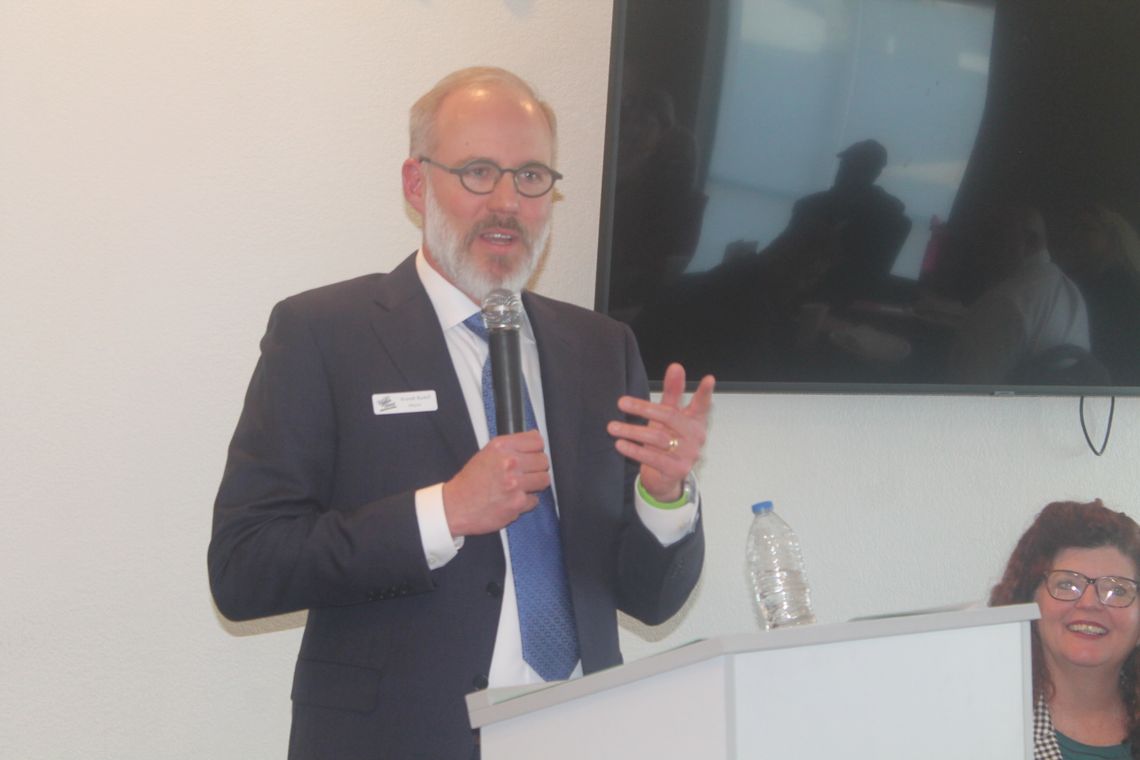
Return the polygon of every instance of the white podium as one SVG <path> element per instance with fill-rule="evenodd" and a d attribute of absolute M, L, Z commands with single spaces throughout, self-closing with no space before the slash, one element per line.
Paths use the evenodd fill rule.
<path fill-rule="evenodd" d="M 1031 656 L 1029 622 L 1039 616 L 1035 603 L 997 608 L 981 608 L 800 627 L 700 641 L 579 679 L 523 689 L 479 691 L 466 697 L 472 726 L 481 729 L 482 760 L 552 760 L 770 758 L 843 758 L 892 759 L 1032 758 Z"/>

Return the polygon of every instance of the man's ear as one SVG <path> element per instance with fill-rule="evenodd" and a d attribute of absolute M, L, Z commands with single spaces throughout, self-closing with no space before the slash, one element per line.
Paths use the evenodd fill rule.
<path fill-rule="evenodd" d="M 421 163 L 412 158 L 407 158 L 402 166 L 402 183 L 405 199 L 422 217 L 424 213 L 426 186 L 426 180 Z"/>

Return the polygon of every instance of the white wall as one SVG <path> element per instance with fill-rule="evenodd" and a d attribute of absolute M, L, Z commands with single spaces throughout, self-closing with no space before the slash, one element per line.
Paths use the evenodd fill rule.
<path fill-rule="evenodd" d="M 462 65 L 485 62 L 509 66 L 533 81 L 560 112 L 563 182 L 551 258 L 537 289 L 579 303 L 592 304 L 610 22 L 609 1 L 455 0 L 176 2 L 0 0 L 0 444 L 0 500 L 6 519 L 0 551 L 0 757 L 235 758 L 283 756 L 288 731 L 291 672 L 302 616 L 235 625 L 218 618 L 208 594 L 205 565 L 212 498 L 268 311 L 275 300 L 306 287 L 393 266 L 417 244 L 398 189 L 408 105 L 443 74 Z M 1077 424 L 1077 400 L 719 395 L 703 477 L 709 546 L 705 577 L 684 615 L 655 631 L 627 623 L 622 638 L 631 659 L 693 638 L 747 630 L 752 624 L 740 565 L 750 502 L 771 497 L 801 534 L 822 621 L 981 597 L 1031 514 L 1049 499 L 1100 497 L 1135 514 L 1140 506 L 1140 405 L 1135 398 L 1119 402 L 1111 443 L 1102 459 L 1089 454 Z M 1104 430 L 1105 404 L 1090 406 L 1094 435 Z"/>

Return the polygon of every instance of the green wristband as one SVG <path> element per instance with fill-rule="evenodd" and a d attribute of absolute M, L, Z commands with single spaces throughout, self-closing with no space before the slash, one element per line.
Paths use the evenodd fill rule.
<path fill-rule="evenodd" d="M 640 477 L 637 480 L 637 490 L 642 499 L 652 506 L 659 509 L 670 510 L 677 509 L 685 506 L 690 503 L 692 496 L 692 489 L 690 483 L 690 479 L 687 477 L 683 483 L 682 493 L 680 498 L 671 502 L 662 502 L 656 499 L 649 494 L 642 483 Z"/>

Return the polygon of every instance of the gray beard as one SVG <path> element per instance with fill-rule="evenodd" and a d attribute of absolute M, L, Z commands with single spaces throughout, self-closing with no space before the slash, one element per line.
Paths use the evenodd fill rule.
<path fill-rule="evenodd" d="M 536 267 L 539 253 L 545 248 L 550 233 L 550 220 L 546 222 L 533 239 L 514 217 L 492 217 L 474 226 L 466 236 L 452 226 L 444 213 L 440 210 L 429 181 L 425 195 L 424 232 L 425 241 L 435 261 L 452 284 L 479 303 L 493 290 L 500 288 L 518 293 L 525 287 Z M 485 271 L 477 266 L 469 251 L 471 244 L 484 229 L 497 226 L 510 229 L 520 234 L 528 255 L 513 271 L 499 274 Z"/>

